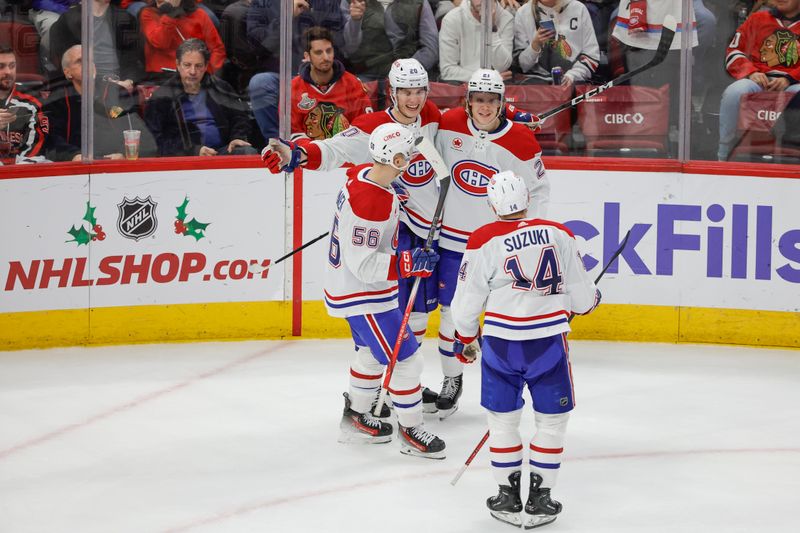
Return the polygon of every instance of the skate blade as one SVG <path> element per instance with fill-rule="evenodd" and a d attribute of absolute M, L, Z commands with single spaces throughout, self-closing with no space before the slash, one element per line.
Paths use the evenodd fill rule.
<path fill-rule="evenodd" d="M 527 530 L 532 529 L 546 525 L 556 520 L 557 516 L 555 515 L 531 515 L 526 513 L 525 518 L 523 522 L 523 528 Z"/>
<path fill-rule="evenodd" d="M 459 409 L 458 404 L 455 404 L 453 408 L 449 409 L 441 409 L 438 411 L 439 415 L 439 419 L 440 421 L 444 420 L 449 417 L 453 414 Z"/>
<path fill-rule="evenodd" d="M 491 516 L 500 521 L 514 526 L 518 528 L 522 525 L 523 521 L 521 517 L 522 513 L 517 513 L 498 511 L 494 511 L 490 510 Z"/>
<path fill-rule="evenodd" d="M 424 414 L 435 414 L 439 412 L 438 408 L 436 407 L 435 403 L 423 403 L 423 408 L 422 410 Z"/>
<path fill-rule="evenodd" d="M 428 459 L 441 460 L 446 459 L 445 450 L 442 450 L 438 452 L 433 452 L 427 453 L 421 452 L 415 448 L 409 446 L 401 445 L 400 452 L 406 455 L 419 457 Z"/>
<path fill-rule="evenodd" d="M 378 436 L 373 436 L 347 428 L 342 428 L 337 442 L 344 444 L 378 444 L 387 443 L 392 440 L 392 435 Z"/>

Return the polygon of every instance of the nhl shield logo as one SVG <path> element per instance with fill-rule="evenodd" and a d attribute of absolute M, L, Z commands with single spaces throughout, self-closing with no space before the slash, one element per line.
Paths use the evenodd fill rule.
<path fill-rule="evenodd" d="M 119 215 L 117 223 L 117 228 L 122 236 L 138 241 L 153 234 L 157 228 L 157 220 L 155 214 L 155 210 L 157 203 L 152 200 L 151 196 L 141 200 L 138 196 L 131 200 L 125 197 L 122 202 L 118 205 Z"/>

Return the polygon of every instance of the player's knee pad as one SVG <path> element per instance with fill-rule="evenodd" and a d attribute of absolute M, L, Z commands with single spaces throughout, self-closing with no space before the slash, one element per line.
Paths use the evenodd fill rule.
<path fill-rule="evenodd" d="M 416 338 L 418 343 L 421 343 L 425 335 L 428 322 L 428 313 L 420 312 L 410 312 L 409 325 Z"/>
<path fill-rule="evenodd" d="M 367 375 L 383 375 L 384 365 L 377 361 L 373 355 L 369 347 L 363 346 L 359 346 L 351 362 L 351 368 L 360 373 Z"/>
<path fill-rule="evenodd" d="M 570 413 L 569 412 L 554 414 L 548 414 L 537 412 L 535 412 L 535 420 L 537 429 L 537 433 L 541 433 L 563 441 L 565 435 Z"/>
<path fill-rule="evenodd" d="M 518 433 L 520 421 L 521 419 L 522 409 L 504 413 L 489 411 L 487 417 L 490 434 L 511 433 Z"/>
<path fill-rule="evenodd" d="M 394 389 L 404 388 L 404 389 L 416 387 L 419 383 L 423 368 L 423 360 L 418 350 L 414 355 L 402 361 L 397 362 L 394 369 L 390 386 Z"/>

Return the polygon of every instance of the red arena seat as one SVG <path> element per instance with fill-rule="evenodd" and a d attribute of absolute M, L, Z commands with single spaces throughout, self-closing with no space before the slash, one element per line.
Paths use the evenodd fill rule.
<path fill-rule="evenodd" d="M 563 86 L 543 85 L 507 85 L 505 95 L 506 101 L 523 111 L 535 113 L 542 113 L 555 107 L 571 98 L 571 89 Z M 537 139 L 544 153 L 551 155 L 566 155 L 569 151 L 568 139 L 572 130 L 571 110 L 567 109 L 553 116 L 546 120 L 541 130 L 536 132 Z"/>
<path fill-rule="evenodd" d="M 800 150 L 784 147 L 777 143 L 772 131 L 774 125 L 789 102 L 795 94 L 784 91 L 764 91 L 743 96 L 740 102 L 739 114 L 737 128 L 741 137 L 739 142 L 731 153 L 730 160 L 749 161 L 771 161 L 789 158 L 795 159 L 800 158 Z"/>
<path fill-rule="evenodd" d="M 578 124 L 585 138 L 587 155 L 598 156 L 632 157 L 641 156 L 666 156 L 669 126 L 669 86 L 665 85 L 660 88 L 636 86 L 626 86 L 614 87 L 588 99 L 577 106 Z M 592 86 L 577 86 L 578 94 L 582 94 L 593 88 Z"/>
<path fill-rule="evenodd" d="M 18 73 L 28 74 L 40 76 L 39 45 L 39 36 L 34 26 L 26 23 L 6 21 L 0 21 L 0 45 L 11 47 L 15 52 L 17 60 L 17 69 Z"/>

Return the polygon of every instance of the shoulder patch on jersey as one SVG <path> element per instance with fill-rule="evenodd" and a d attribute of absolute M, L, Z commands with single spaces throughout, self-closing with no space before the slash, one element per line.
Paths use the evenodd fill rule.
<path fill-rule="evenodd" d="M 451 131 L 471 136 L 471 133 L 468 128 L 467 123 L 468 118 L 465 109 L 460 107 L 450 109 L 440 116 L 441 117 L 439 129 Z"/>
<path fill-rule="evenodd" d="M 348 179 L 347 186 L 349 194 L 349 203 L 354 214 L 360 218 L 371 221 L 380 222 L 388 220 L 392 212 L 394 196 L 393 192 L 371 182 L 358 179 L 358 174 L 371 165 L 361 165 L 347 170 Z"/>
<path fill-rule="evenodd" d="M 513 154 L 518 158 L 525 161 L 534 159 L 542 150 L 534 134 L 528 127 L 521 124 L 514 123 L 507 133 L 498 138 L 493 141 L 497 145 L 501 146 Z"/>

